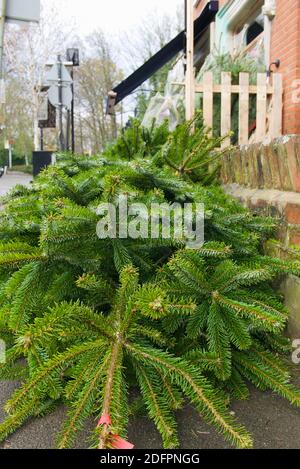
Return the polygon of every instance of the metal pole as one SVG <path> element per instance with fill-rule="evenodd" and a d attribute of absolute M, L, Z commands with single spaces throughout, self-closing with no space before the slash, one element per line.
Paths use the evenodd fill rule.
<path fill-rule="evenodd" d="M 5 23 L 7 7 L 7 0 L 0 0 L 0 79 L 1 97 L 0 102 L 0 126 L 4 129 L 5 120 L 4 122 L 5 116 L 4 106 L 5 104 L 5 93 L 4 70 L 4 41 Z"/>
<path fill-rule="evenodd" d="M 9 144 L 9 169 L 12 169 L 12 146 L 13 145 Z"/>
<path fill-rule="evenodd" d="M 74 71 L 72 66 L 71 76 L 72 80 L 71 90 L 72 92 L 71 115 L 71 122 L 72 142 L 72 152 L 74 155 L 75 151 L 75 96 L 74 91 L 75 93 L 74 86 Z"/>
<path fill-rule="evenodd" d="M 66 150 L 69 151 L 70 149 L 70 135 L 71 119 L 70 110 L 67 110 L 67 122 L 66 139 Z"/>
<path fill-rule="evenodd" d="M 65 145 L 63 127 L 63 93 L 62 72 L 62 60 L 61 55 L 59 55 L 57 60 L 58 72 L 58 80 L 59 102 L 59 148 L 60 152 L 65 150 Z"/>
<path fill-rule="evenodd" d="M 44 151 L 44 132 L 42 126 L 40 129 L 40 147 L 41 151 Z"/>
<path fill-rule="evenodd" d="M 4 72 L 4 65 L 3 67 L 4 59 L 4 39 L 5 23 L 7 7 L 7 0 L 0 0 L 1 11 L 0 12 L 0 80 L 4 79 L 3 78 Z"/>

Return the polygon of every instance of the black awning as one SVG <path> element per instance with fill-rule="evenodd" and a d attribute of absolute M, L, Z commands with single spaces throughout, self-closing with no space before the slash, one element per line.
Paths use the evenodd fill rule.
<path fill-rule="evenodd" d="M 121 101 L 129 95 L 171 60 L 180 52 L 186 48 L 186 32 L 183 31 L 171 41 L 142 66 L 110 92 L 110 97 L 108 107 L 108 111 Z M 200 16 L 196 19 L 194 24 L 195 36 L 195 42 L 197 41 L 209 25 L 214 19 L 218 11 L 219 3 L 218 1 L 209 1 Z"/>

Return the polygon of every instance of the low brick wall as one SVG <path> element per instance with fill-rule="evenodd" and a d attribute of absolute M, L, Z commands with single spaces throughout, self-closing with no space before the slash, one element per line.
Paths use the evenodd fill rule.
<path fill-rule="evenodd" d="M 221 174 L 221 178 L 225 191 L 241 202 L 246 207 L 257 213 L 276 218 L 280 221 L 276 239 L 267 243 L 266 248 L 267 253 L 284 259 L 295 257 L 300 260 L 300 136 L 286 136 L 274 141 L 269 145 L 253 145 L 234 150 L 224 157 Z M 282 289 L 285 296 L 287 305 L 291 313 L 289 325 L 289 334 L 294 338 L 300 338 L 300 278 L 290 276 L 283 282 Z"/>
<path fill-rule="evenodd" d="M 246 207 L 259 214 L 269 216 L 276 218 L 280 221 L 277 237 L 279 243 L 277 248 L 281 249 L 281 258 L 287 253 L 293 252 L 293 247 L 300 246 L 300 193 L 290 192 L 268 189 L 252 189 L 236 184 L 223 185 L 225 192 L 237 199 Z M 300 257 L 300 249 L 299 254 Z"/>
<path fill-rule="evenodd" d="M 274 189 L 283 191 L 300 192 L 300 135 L 292 135 L 276 139 L 268 145 L 256 144 L 235 149 L 224 158 L 221 177 L 224 184 L 230 184 L 234 183 L 251 188 L 266 189 Z"/>
<path fill-rule="evenodd" d="M 282 244 L 283 248 L 287 249 L 291 245 L 300 246 L 300 136 L 284 136 L 268 145 L 256 144 L 235 149 L 224 157 L 222 166 L 221 179 L 226 191 L 238 199 L 248 207 L 256 211 L 281 219 L 281 227 L 277 238 Z"/>
<path fill-rule="evenodd" d="M 300 258 L 300 193 L 290 192 L 286 192 L 268 189 L 250 189 L 236 184 L 224 185 L 225 191 L 230 195 L 239 200 L 242 204 L 258 214 L 263 214 L 275 217 L 280 220 L 276 240 L 271 240 L 266 243 L 265 248 L 267 254 L 283 259 Z M 285 302 L 290 312 L 288 331 L 289 336 L 294 339 L 300 339 L 300 278 L 292 276 L 288 276 L 281 285 L 281 290 L 285 298 Z"/>

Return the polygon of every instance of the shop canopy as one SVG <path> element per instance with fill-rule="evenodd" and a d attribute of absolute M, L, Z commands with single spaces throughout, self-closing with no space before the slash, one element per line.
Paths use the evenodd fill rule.
<path fill-rule="evenodd" d="M 114 106 L 120 102 L 132 93 L 155 73 L 175 57 L 177 54 L 186 49 L 186 32 L 185 29 L 144 64 L 132 74 L 118 85 L 113 90 L 109 92 L 108 107 L 108 114 L 114 114 Z M 209 1 L 199 17 L 195 20 L 194 25 L 195 43 L 198 41 L 212 21 L 213 22 L 218 11 L 218 1 Z"/>

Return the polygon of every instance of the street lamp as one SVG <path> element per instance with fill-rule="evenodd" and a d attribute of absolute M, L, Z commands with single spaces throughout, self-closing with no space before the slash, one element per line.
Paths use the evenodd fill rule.
<path fill-rule="evenodd" d="M 77 48 L 68 48 L 66 53 L 66 57 L 67 61 L 73 64 L 72 71 L 71 70 L 72 85 L 71 85 L 73 100 L 72 98 L 71 111 L 71 122 L 72 142 L 72 153 L 75 153 L 75 123 L 74 102 L 74 78 L 73 67 L 77 67 L 80 66 L 80 58 L 79 49 Z"/>
<path fill-rule="evenodd" d="M 79 66 L 80 64 L 79 53 L 79 49 L 77 48 L 68 48 L 66 54 L 66 58 L 68 62 L 72 62 L 74 67 Z"/>

